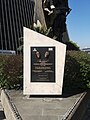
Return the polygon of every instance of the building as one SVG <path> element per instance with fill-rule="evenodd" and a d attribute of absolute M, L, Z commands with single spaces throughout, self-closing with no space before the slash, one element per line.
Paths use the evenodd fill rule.
<path fill-rule="evenodd" d="M 23 26 L 28 27 L 26 28 L 31 28 L 31 25 L 38 20 L 39 20 L 42 25 L 44 25 L 45 28 L 47 28 L 47 25 L 46 24 L 44 15 L 42 7 L 42 0 L 0 0 L 0 50 L 4 50 L 9 51 L 7 50 L 17 51 L 17 49 L 21 44 L 23 37 Z M 65 42 L 69 40 L 68 32 L 67 31 L 63 34 L 64 38 L 63 36 L 63 42 Z"/>
<path fill-rule="evenodd" d="M 87 52 L 89 55 L 90 53 L 90 48 L 83 48 L 82 51 Z"/>
<path fill-rule="evenodd" d="M 0 0 L 0 50 L 17 50 L 17 49 L 20 45 L 20 40 L 22 39 L 23 35 L 23 26 L 30 28 L 30 26 L 31 26 L 33 22 L 34 10 L 34 2 L 31 0 Z"/>

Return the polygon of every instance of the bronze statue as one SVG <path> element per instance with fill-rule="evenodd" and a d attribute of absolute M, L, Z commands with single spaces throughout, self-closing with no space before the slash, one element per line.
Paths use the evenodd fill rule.
<path fill-rule="evenodd" d="M 69 13 L 71 9 L 69 8 L 68 4 L 68 0 L 43 0 L 43 8 L 45 16 L 46 23 L 48 28 L 52 27 L 51 28 L 51 30 L 48 36 L 53 38 L 54 39 L 55 39 L 62 42 L 62 37 L 64 36 L 62 36 L 65 31 L 66 33 L 66 17 Z"/>
<path fill-rule="evenodd" d="M 55 10 L 55 7 L 53 1 L 54 0 L 45 0 L 43 1 L 43 5 L 44 11 L 47 11 L 49 16 L 51 13 L 52 15 L 54 8 Z"/>

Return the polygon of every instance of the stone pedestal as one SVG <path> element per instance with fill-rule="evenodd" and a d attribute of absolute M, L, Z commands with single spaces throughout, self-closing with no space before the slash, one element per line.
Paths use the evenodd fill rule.
<path fill-rule="evenodd" d="M 24 28 L 24 94 L 29 95 L 60 95 L 62 94 L 63 78 L 64 71 L 65 59 L 66 49 L 66 45 L 52 39 L 36 32 L 26 28 Z"/>

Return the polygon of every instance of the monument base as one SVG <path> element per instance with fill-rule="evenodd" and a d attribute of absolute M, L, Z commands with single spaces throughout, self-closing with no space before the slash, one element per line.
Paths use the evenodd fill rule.
<path fill-rule="evenodd" d="M 18 91 L 13 90 L 7 91 L 2 90 L 1 95 L 1 99 L 2 105 L 4 109 L 5 115 L 7 120 L 39 120 L 61 120 L 63 119 L 68 120 L 68 119 L 70 120 L 73 116 L 77 118 L 72 120 L 76 120 L 80 118 L 82 114 L 82 110 L 84 111 L 86 108 L 87 102 L 89 101 L 88 97 L 89 99 L 90 94 L 85 93 L 87 92 L 77 94 L 77 95 L 68 96 L 68 97 L 63 96 L 59 98 L 29 98 L 28 100 L 28 97 L 23 95 L 23 92 L 18 90 Z M 77 113 L 79 113 L 79 116 L 77 116 Z M 78 110 L 78 112 L 74 112 Z M 76 114 L 75 116 L 73 115 Z M 83 106 L 83 110 L 82 108 Z"/>

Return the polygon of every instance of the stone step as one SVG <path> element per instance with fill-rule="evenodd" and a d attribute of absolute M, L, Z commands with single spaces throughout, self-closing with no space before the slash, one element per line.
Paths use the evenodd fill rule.
<path fill-rule="evenodd" d="M 0 101 L 0 120 L 6 120 L 5 117 L 5 116 L 2 106 Z"/>
<path fill-rule="evenodd" d="M 5 116 L 1 102 L 1 88 L 0 91 L 0 120 L 6 120 L 5 117 Z"/>

